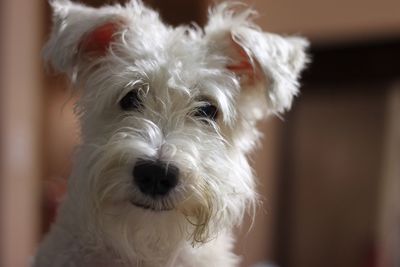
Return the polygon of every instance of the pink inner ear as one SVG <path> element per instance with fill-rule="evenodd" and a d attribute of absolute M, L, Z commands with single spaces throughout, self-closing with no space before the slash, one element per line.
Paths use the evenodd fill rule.
<path fill-rule="evenodd" d="M 227 67 L 230 71 L 235 72 L 251 72 L 253 67 L 252 66 L 249 61 L 242 61 L 236 64 L 228 65 Z"/>
<path fill-rule="evenodd" d="M 238 76 L 241 77 L 242 84 L 250 85 L 251 86 L 260 81 L 263 81 L 263 76 L 259 64 L 255 59 L 253 62 L 251 57 L 245 50 L 241 45 L 232 38 L 232 48 L 231 52 L 233 53 L 231 56 L 234 61 L 233 63 L 226 66 L 227 69 L 233 72 Z"/>
<path fill-rule="evenodd" d="M 97 55 L 105 55 L 111 43 L 115 39 L 115 34 L 120 26 L 118 22 L 112 21 L 114 22 L 109 22 L 102 25 L 96 28 L 84 36 L 82 40 L 79 45 L 79 50 L 84 53 L 94 53 Z"/>
<path fill-rule="evenodd" d="M 249 74 L 254 72 L 253 66 L 250 61 L 249 55 L 245 52 L 243 48 L 233 40 L 232 41 L 232 42 L 235 52 L 237 59 L 235 63 L 226 66 L 230 71 L 235 72 L 238 74 Z"/>

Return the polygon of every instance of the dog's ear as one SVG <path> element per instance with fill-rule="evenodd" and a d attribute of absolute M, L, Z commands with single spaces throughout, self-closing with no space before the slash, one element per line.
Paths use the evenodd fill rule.
<path fill-rule="evenodd" d="M 77 68 L 81 65 L 103 57 L 109 53 L 112 45 L 122 41 L 122 37 L 124 30 L 128 28 L 130 21 L 135 15 L 140 14 L 146 9 L 140 1 L 133 0 L 124 6 L 117 5 L 98 8 L 92 8 L 66 0 L 50 0 L 50 4 L 53 12 L 53 29 L 49 40 L 44 49 L 44 57 L 57 71 L 67 73 L 72 77 L 78 72 Z"/>
<path fill-rule="evenodd" d="M 299 82 L 298 81 L 300 73 L 308 61 L 306 50 L 308 46 L 308 42 L 304 39 L 299 37 L 284 37 L 274 34 L 262 32 L 256 25 L 252 23 L 252 18 L 256 15 L 255 11 L 248 9 L 238 12 L 234 12 L 238 5 L 224 3 L 211 10 L 208 23 L 205 28 L 205 35 L 209 43 L 209 49 L 214 53 L 219 53 L 227 58 L 225 67 L 240 78 L 242 90 L 259 90 L 266 96 L 268 112 L 279 113 L 284 111 L 290 108 L 293 97 L 298 93 Z"/>

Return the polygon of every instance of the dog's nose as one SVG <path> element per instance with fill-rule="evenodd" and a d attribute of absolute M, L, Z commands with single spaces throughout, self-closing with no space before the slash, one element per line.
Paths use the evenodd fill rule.
<path fill-rule="evenodd" d="M 137 185 L 142 193 L 153 197 L 164 196 L 172 189 L 176 186 L 178 182 L 179 170 L 177 167 L 171 164 L 165 164 L 161 162 L 145 160 L 139 160 L 136 164 L 133 171 L 134 179 L 135 184 Z"/>

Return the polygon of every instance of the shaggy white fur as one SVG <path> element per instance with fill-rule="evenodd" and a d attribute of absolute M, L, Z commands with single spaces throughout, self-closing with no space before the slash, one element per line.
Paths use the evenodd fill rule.
<path fill-rule="evenodd" d="M 97 9 L 64 0 L 53 0 L 51 4 L 54 14 L 54 25 L 51 37 L 45 49 L 45 57 L 55 69 L 68 75 L 82 94 L 76 109 L 81 121 L 82 142 L 77 150 L 73 171 L 69 180 L 67 196 L 60 209 L 56 222 L 40 247 L 34 263 L 35 267 L 99 266 L 172 267 L 236 267 L 240 259 L 232 251 L 233 243 L 232 228 L 240 223 L 246 211 L 254 212 L 256 198 L 254 176 L 245 155 L 255 147 L 260 135 L 255 126 L 257 121 L 271 114 L 278 114 L 290 108 L 293 96 L 297 95 L 299 74 L 308 60 L 305 53 L 308 42 L 298 37 L 285 37 L 263 32 L 251 21 L 256 12 L 237 4 L 222 3 L 210 11 L 208 24 L 204 28 L 184 26 L 174 28 L 163 23 L 156 12 L 134 0 L 124 5 L 107 6 Z M 144 160 L 163 166 L 168 192 L 154 194 L 147 192 L 146 181 L 139 181 L 135 175 L 137 166 Z M 173 178 L 166 180 L 172 169 L 178 170 Z"/>

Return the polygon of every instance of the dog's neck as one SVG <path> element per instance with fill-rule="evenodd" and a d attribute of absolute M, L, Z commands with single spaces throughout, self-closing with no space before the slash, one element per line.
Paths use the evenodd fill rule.
<path fill-rule="evenodd" d="M 87 226 L 83 227 L 85 219 L 85 215 L 79 214 L 80 209 L 76 207 L 76 203 L 70 201 L 67 197 L 61 207 L 58 217 L 42 247 L 48 253 L 41 254 L 41 258 L 36 259 L 41 262 L 43 267 L 57 266 L 61 267 L 68 266 L 79 267 L 83 266 L 88 267 L 158 267 L 162 266 L 167 267 L 223 267 L 237 266 L 239 258 L 232 252 L 234 241 L 230 232 L 220 232 L 217 237 L 204 244 L 193 247 L 190 241 L 184 240 L 174 245 L 171 242 L 168 253 L 164 250 L 162 255 L 156 256 L 161 253 L 156 246 L 146 260 L 139 257 L 134 259 L 124 260 L 112 249 L 108 247 L 98 240 L 94 240 L 88 231 Z M 132 251 L 132 255 L 137 255 L 136 251 Z M 141 248 L 144 244 L 138 244 Z M 63 252 L 65 257 L 62 256 Z"/>

